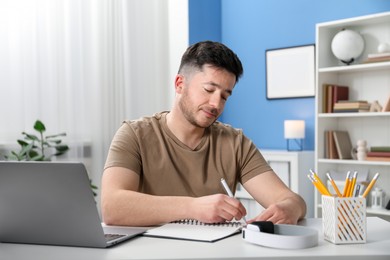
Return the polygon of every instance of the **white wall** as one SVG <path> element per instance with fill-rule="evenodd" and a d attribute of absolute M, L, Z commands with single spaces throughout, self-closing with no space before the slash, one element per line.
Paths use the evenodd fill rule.
<path fill-rule="evenodd" d="M 86 155 L 91 156 L 86 162 L 94 182 L 99 185 L 106 154 L 113 135 L 124 119 L 132 119 L 170 109 L 174 95 L 174 76 L 178 68 L 181 56 L 188 45 L 188 2 L 180 0 L 137 0 L 133 1 L 89 0 L 0 0 L 0 71 L 0 150 L 15 144 L 22 131 L 33 132 L 32 126 L 36 119 L 40 119 L 46 124 L 47 134 L 65 132 L 69 135 L 64 140 L 75 148 L 68 153 L 68 158 L 80 160 Z M 90 152 L 81 148 L 85 144 L 90 145 Z"/>

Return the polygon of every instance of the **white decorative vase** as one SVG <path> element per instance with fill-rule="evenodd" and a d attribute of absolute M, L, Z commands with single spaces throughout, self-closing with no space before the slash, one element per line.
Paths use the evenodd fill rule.
<path fill-rule="evenodd" d="M 390 52 L 390 44 L 385 43 L 381 43 L 379 44 L 377 49 L 378 53 L 383 53 Z"/>
<path fill-rule="evenodd" d="M 366 159 L 367 153 L 367 142 L 364 140 L 358 140 L 357 143 L 357 160 L 362 161 L 364 161 Z"/>

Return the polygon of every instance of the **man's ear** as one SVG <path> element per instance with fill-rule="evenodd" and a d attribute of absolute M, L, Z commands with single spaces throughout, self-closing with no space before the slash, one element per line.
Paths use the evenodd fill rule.
<path fill-rule="evenodd" d="M 175 91 L 177 94 L 181 94 L 184 87 L 184 80 L 185 80 L 183 75 L 179 74 L 177 74 L 175 78 Z"/>

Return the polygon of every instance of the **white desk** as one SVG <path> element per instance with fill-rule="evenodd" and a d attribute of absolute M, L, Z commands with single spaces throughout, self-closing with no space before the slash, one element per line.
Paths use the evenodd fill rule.
<path fill-rule="evenodd" d="M 341 245 L 335 245 L 329 242 L 323 240 L 321 219 L 308 219 L 300 224 L 315 228 L 319 230 L 319 246 L 300 250 L 285 250 L 268 248 L 248 243 L 241 238 L 241 235 L 236 235 L 213 243 L 143 237 L 138 237 L 108 249 L 100 249 L 69 247 L 49 246 L 0 243 L 0 260 L 38 259 L 42 260 L 49 259 L 54 259 L 58 260 L 65 259 L 92 259 L 96 260 L 101 259 L 271 259 L 301 259 L 305 257 L 308 259 L 349 259 L 353 260 L 366 259 L 374 260 L 375 259 L 390 259 L 390 222 L 374 217 L 367 218 L 367 244 Z"/>

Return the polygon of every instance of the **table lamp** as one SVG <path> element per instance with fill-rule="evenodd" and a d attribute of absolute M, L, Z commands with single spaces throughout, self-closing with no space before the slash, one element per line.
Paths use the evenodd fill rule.
<path fill-rule="evenodd" d="M 294 140 L 297 145 L 298 145 L 298 149 L 294 149 L 297 151 L 302 151 L 303 149 L 303 140 L 305 137 L 305 121 L 303 120 L 285 120 L 284 123 L 284 137 L 287 141 L 287 150 L 289 151 L 293 151 L 295 150 L 290 147 L 290 141 Z"/>

